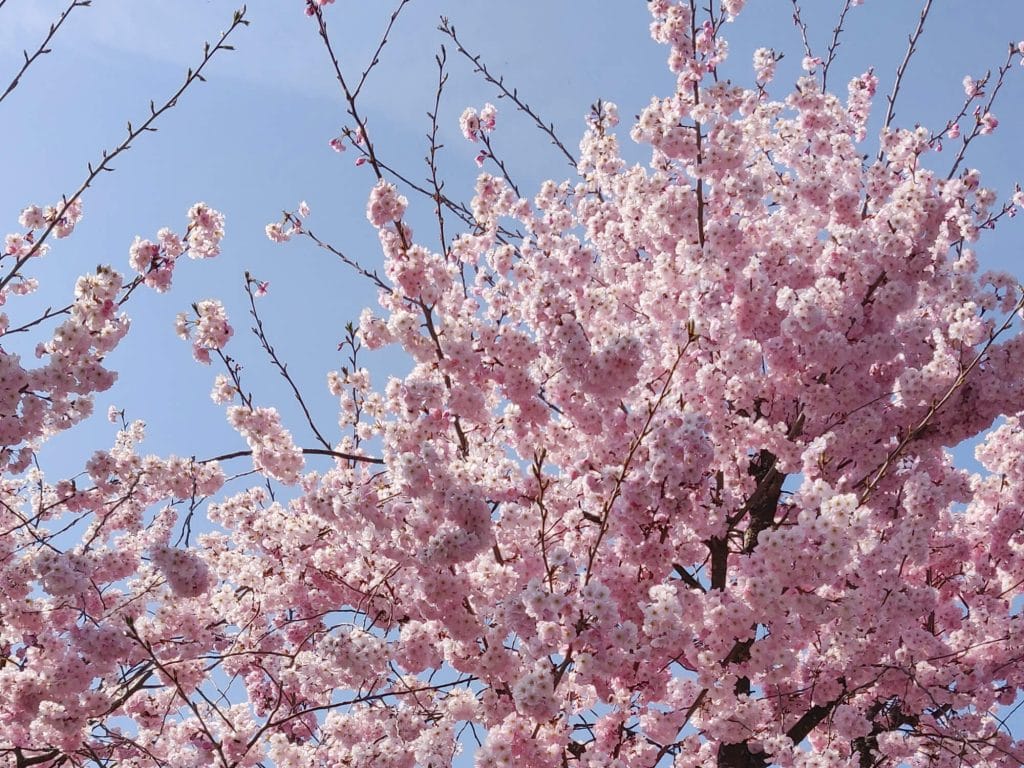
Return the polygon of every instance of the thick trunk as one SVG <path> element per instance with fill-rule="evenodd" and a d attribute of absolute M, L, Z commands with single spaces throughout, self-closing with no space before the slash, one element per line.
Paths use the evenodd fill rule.
<path fill-rule="evenodd" d="M 769 764 L 764 754 L 756 754 L 751 752 L 746 742 L 723 744 L 719 746 L 717 761 L 718 768 L 766 768 Z"/>

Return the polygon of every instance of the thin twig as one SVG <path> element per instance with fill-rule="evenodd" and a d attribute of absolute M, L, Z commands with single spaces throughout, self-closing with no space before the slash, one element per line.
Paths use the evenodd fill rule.
<path fill-rule="evenodd" d="M 247 392 L 242 388 L 241 375 L 242 366 L 230 356 L 224 354 L 223 350 L 218 349 L 214 351 L 224 364 L 232 381 L 233 386 L 243 403 L 250 411 L 254 410 L 252 394 Z"/>
<path fill-rule="evenodd" d="M 982 132 L 983 123 L 980 118 L 991 111 L 998 95 L 1004 84 L 1006 75 L 1013 65 L 1014 59 L 1020 54 L 1016 46 L 1011 43 L 1009 47 L 1009 52 L 1006 60 L 998 69 L 996 81 L 991 91 L 987 102 L 978 108 L 978 118 L 970 132 L 963 134 L 961 145 L 946 179 L 952 179 L 958 170 L 966 155 L 969 146 Z M 984 86 L 992 75 L 988 71 L 979 85 Z M 973 98 L 969 97 L 964 109 L 968 108 Z M 957 119 L 961 118 L 967 113 L 963 110 Z"/>
<path fill-rule="evenodd" d="M 378 158 L 367 128 L 366 118 L 361 115 L 356 100 L 356 92 L 350 89 L 332 45 L 323 12 L 318 6 L 312 11 L 317 21 L 318 31 L 329 57 L 337 80 L 343 92 L 347 105 L 347 112 L 356 124 L 356 130 L 346 129 L 348 135 L 356 137 L 355 145 L 363 149 L 378 181 L 384 181 L 384 167 Z M 405 297 L 423 311 L 424 325 L 433 343 L 438 360 L 443 361 L 445 357 L 432 314 L 432 307 L 422 301 Z M 469 445 L 459 417 L 454 416 L 453 427 L 457 435 L 461 454 L 465 456 L 468 452 Z M 399 218 L 393 222 L 395 232 L 399 239 L 403 250 L 407 251 L 410 247 L 406 226 Z M 394 290 L 373 273 L 369 273 L 361 267 L 356 266 L 358 270 L 389 292 Z M 401 0 L 389 23 L 388 30 L 397 16 L 409 0 Z M 450 390 L 452 385 L 450 375 L 446 373 L 444 377 L 445 386 Z M 347 263 L 355 266 L 355 262 L 328 247 Z"/>
<path fill-rule="evenodd" d="M 23 51 L 24 63 L 0 97 L 0 103 L 19 85 L 21 79 L 35 60 L 41 56 L 51 52 L 49 45 L 58 30 L 74 9 L 80 7 L 87 7 L 91 6 L 91 0 L 73 0 L 63 12 L 58 20 L 50 25 L 47 35 L 34 53 L 30 56 L 27 51 Z M 4 2 L 0 2 L 1 8 Z"/>
<path fill-rule="evenodd" d="M 840 13 L 837 23 L 833 30 L 832 38 L 829 44 L 825 60 L 822 67 L 822 92 L 827 92 L 827 79 L 829 70 L 836 57 L 837 51 L 840 44 L 840 37 L 843 31 L 843 27 L 847 14 L 853 5 L 852 0 L 845 0 L 844 6 Z"/>
<path fill-rule="evenodd" d="M 330 451 L 333 446 L 325 439 L 316 425 L 301 393 L 288 371 L 287 365 L 280 359 L 268 338 L 261 318 L 258 313 L 252 286 L 255 281 L 247 271 L 245 277 L 245 290 L 249 299 L 251 316 L 255 319 L 255 326 L 251 329 L 272 362 L 291 389 L 316 439 L 326 449 Z"/>
<path fill-rule="evenodd" d="M 383 180 L 383 174 L 367 129 L 366 119 L 361 115 L 356 104 L 358 87 L 354 90 L 350 88 L 341 68 L 338 57 L 333 48 L 324 15 L 321 8 L 317 6 L 314 13 L 318 28 L 318 33 L 329 56 L 334 73 L 347 103 L 347 111 L 356 124 L 356 133 L 365 149 L 367 158 L 378 180 Z M 410 0 L 401 0 L 390 20 L 387 29 L 390 30 L 398 14 Z M 377 62 L 376 55 L 362 75 L 359 83 L 360 87 Z M 380 45 L 386 40 L 386 33 Z"/>
<path fill-rule="evenodd" d="M 301 234 L 311 240 L 319 247 L 329 252 L 337 257 L 345 264 L 374 283 L 377 287 L 389 293 L 394 292 L 394 287 L 385 282 L 375 271 L 370 271 L 344 253 L 325 241 L 322 240 L 309 230 L 303 229 Z"/>
<path fill-rule="evenodd" d="M 441 45 L 440 53 L 435 56 L 435 60 L 438 70 L 438 79 L 433 108 L 428 114 L 431 124 L 430 131 L 427 135 L 429 145 L 428 154 L 425 159 L 430 173 L 429 181 L 432 187 L 439 233 L 440 246 L 443 253 L 447 256 L 449 251 L 447 243 L 445 220 L 442 206 L 444 181 L 439 179 L 437 160 L 438 151 L 444 146 L 438 142 L 439 123 L 438 119 L 442 94 L 448 79 L 448 75 L 445 68 L 447 57 L 446 49 Z"/>
<path fill-rule="evenodd" d="M 337 56 L 334 51 L 322 9 L 318 6 L 314 8 L 319 34 L 329 57 L 337 80 L 342 89 L 347 105 L 347 111 L 357 126 L 354 132 L 349 128 L 345 129 L 347 134 L 355 137 L 354 143 L 365 148 L 366 156 L 378 181 L 384 180 L 381 164 L 378 159 L 368 130 L 366 118 L 361 115 L 356 102 L 358 87 L 355 91 L 351 90 L 344 76 Z M 399 221 L 394 221 L 394 228 L 404 251 L 410 247 L 407 237 L 407 228 Z M 409 0 L 401 0 L 392 15 L 386 30 L 391 29 L 397 17 Z M 375 58 L 364 72 L 359 83 L 360 87 L 377 62 Z M 385 32 L 380 48 L 386 42 L 387 32 Z"/>
<path fill-rule="evenodd" d="M 56 310 L 51 307 L 47 307 L 43 314 L 35 319 L 15 328 L 11 328 L 4 331 L 4 335 L 9 335 L 21 332 L 25 332 L 33 327 L 42 323 L 49 319 L 68 314 L 74 305 L 70 304 Z"/>
<path fill-rule="evenodd" d="M 457 36 L 455 28 L 446 17 L 441 17 L 441 22 L 438 29 L 452 39 L 460 53 L 475 65 L 474 71 L 481 74 L 487 82 L 496 87 L 501 93 L 500 98 L 507 98 L 515 104 L 519 110 L 528 115 L 539 129 L 550 137 L 552 144 L 560 150 L 573 168 L 577 168 L 577 162 L 575 158 L 555 132 L 554 123 L 546 124 L 532 108 L 523 100 L 519 97 L 517 89 L 510 89 L 505 85 L 503 76 L 495 76 L 482 61 L 480 55 L 474 55 L 465 48 Z"/>
<path fill-rule="evenodd" d="M 813 58 L 813 55 L 809 40 L 808 28 L 801 15 L 801 8 L 796 0 L 790 0 L 793 7 L 793 15 L 792 17 L 794 24 L 800 32 L 805 55 L 807 58 Z"/>
<path fill-rule="evenodd" d="M 388 41 L 388 37 L 399 15 L 403 8 L 410 0 L 401 0 L 400 4 L 391 15 L 389 22 L 373 55 L 370 62 L 362 73 L 360 79 L 353 92 L 352 97 L 353 99 L 357 98 L 370 73 L 375 66 L 379 64 L 379 56 Z"/>
<path fill-rule="evenodd" d="M 304 455 L 325 456 L 349 461 L 383 465 L 387 464 L 384 459 L 326 449 L 312 448 L 302 448 L 300 452 Z M 196 461 L 197 464 L 205 464 L 250 456 L 254 453 L 250 450 L 240 450 Z"/>
<path fill-rule="evenodd" d="M 494 150 L 490 137 L 485 133 L 481 133 L 481 140 L 485 148 L 487 155 L 499 168 L 503 177 L 517 197 L 522 197 L 519 188 L 513 180 L 505 163 L 497 155 Z"/>
<path fill-rule="evenodd" d="M 881 131 L 882 135 L 888 130 L 895 116 L 895 106 L 903 79 L 912 58 L 916 50 L 917 44 L 923 32 L 925 23 L 932 4 L 932 0 L 926 0 L 919 17 L 918 23 L 914 31 L 908 38 L 908 47 L 904 58 L 897 70 L 895 79 L 891 93 L 887 97 L 887 110 Z M 876 157 L 876 161 L 881 161 L 884 156 L 884 151 L 881 146 Z"/>

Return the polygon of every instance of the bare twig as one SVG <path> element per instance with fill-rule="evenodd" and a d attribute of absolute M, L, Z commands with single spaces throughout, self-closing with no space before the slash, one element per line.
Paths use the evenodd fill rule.
<path fill-rule="evenodd" d="M 805 55 L 807 58 L 813 58 L 813 55 L 809 40 L 808 28 L 802 18 L 800 6 L 796 0 L 790 0 L 793 7 L 793 22 L 800 32 Z"/>
<path fill-rule="evenodd" d="M 898 68 L 892 90 L 887 97 L 887 109 L 881 132 L 884 134 L 890 127 L 895 116 L 895 106 L 904 77 L 911 60 L 916 51 L 917 44 L 923 32 L 925 23 L 932 4 L 932 0 L 925 0 L 917 25 L 913 33 L 908 37 L 908 46 L 905 56 Z M 876 160 L 881 161 L 884 155 L 884 151 L 880 146 Z"/>
<path fill-rule="evenodd" d="M 225 355 L 223 351 L 218 349 L 214 351 L 223 362 L 228 373 L 231 378 L 233 386 L 245 406 L 251 411 L 254 409 L 252 394 L 247 392 L 242 388 L 241 375 L 242 366 L 230 356 Z"/>
<path fill-rule="evenodd" d="M 832 39 L 829 44 L 824 62 L 822 66 L 822 91 L 827 92 L 827 79 L 829 70 L 836 57 L 838 49 L 841 43 L 840 38 L 843 31 L 843 27 L 847 14 L 853 6 L 852 0 L 845 0 L 844 5 L 841 11 L 836 25 L 833 29 Z"/>
<path fill-rule="evenodd" d="M 377 287 L 389 293 L 393 292 L 394 288 L 383 280 L 375 271 L 370 271 L 338 249 L 318 237 L 310 230 L 303 229 L 301 234 L 311 240 L 319 247 L 329 252 L 341 260 L 345 264 L 374 283 Z"/>
<path fill-rule="evenodd" d="M 389 22 L 369 63 L 362 73 L 360 79 L 355 88 L 352 94 L 353 99 L 357 98 L 370 73 L 375 66 L 379 64 L 379 56 L 388 41 L 388 37 L 399 15 L 404 7 L 411 0 L 401 0 L 400 4 L 391 15 Z"/>
<path fill-rule="evenodd" d="M 500 159 L 494 150 L 490 137 L 485 133 L 481 133 L 480 137 L 486 151 L 486 156 L 492 160 L 498 167 L 503 177 L 517 197 L 522 196 L 518 187 L 513 180 L 507 167 L 504 161 Z"/>
<path fill-rule="evenodd" d="M 91 0 L 73 0 L 55 22 L 50 25 L 47 35 L 34 53 L 30 56 L 27 50 L 23 52 L 24 61 L 21 67 L 0 97 L 0 103 L 19 85 L 21 79 L 33 62 L 41 56 L 51 52 L 49 45 L 58 30 L 74 9 L 81 7 L 87 7 L 91 6 Z M 6 0 L 0 2 L 1 7 Z"/>
<path fill-rule="evenodd" d="M 268 338 L 261 318 L 258 313 L 252 288 L 254 280 L 247 271 L 245 277 L 245 290 L 249 299 L 250 307 L 250 313 L 256 325 L 251 329 L 272 362 L 291 389 L 302 410 L 308 424 L 318 442 L 330 451 L 332 446 L 323 436 L 317 427 L 299 389 L 288 371 L 287 365 L 280 359 Z"/>
<path fill-rule="evenodd" d="M 475 55 L 466 49 L 457 36 L 455 28 L 446 17 L 442 17 L 438 29 L 452 39 L 460 53 L 474 64 L 475 72 L 480 73 L 486 81 L 497 88 L 500 92 L 500 98 L 507 98 L 532 119 L 538 128 L 550 137 L 552 144 L 559 149 L 573 168 L 577 167 L 576 159 L 557 135 L 553 123 L 546 124 L 539 116 L 518 94 L 517 89 L 509 89 L 504 83 L 504 78 L 493 74 L 482 61 L 480 55 Z"/>
<path fill-rule="evenodd" d="M 351 89 L 342 71 L 338 57 L 333 48 L 324 15 L 320 7 L 315 7 L 314 15 L 317 22 L 319 35 L 329 56 L 334 73 L 346 100 L 348 113 L 356 124 L 356 133 L 360 138 L 360 143 L 365 149 L 367 158 L 378 180 L 383 180 L 383 173 L 367 128 L 366 118 L 361 115 L 356 103 L 359 90 L 378 61 L 377 56 L 386 42 L 387 36 L 397 17 L 409 0 L 402 0 L 391 17 L 385 33 L 372 61 L 364 71 L 356 88 Z M 405 239 L 400 227 L 399 234 Z"/>
<path fill-rule="evenodd" d="M 349 461 L 383 465 L 387 463 L 381 458 L 372 457 L 325 449 L 311 448 L 301 448 L 302 455 L 326 456 Z M 251 450 L 240 450 L 196 461 L 198 465 L 244 457 L 253 455 Z"/>
<path fill-rule="evenodd" d="M 10 335 L 16 333 L 24 332 L 52 318 L 62 316 L 69 313 L 74 305 L 69 304 L 59 309 L 55 309 L 49 307 L 38 317 L 34 320 L 24 323 L 23 325 L 5 330 L 4 335 Z"/>
<path fill-rule="evenodd" d="M 429 143 L 428 155 L 425 159 L 430 172 L 429 181 L 433 190 L 433 197 L 435 204 L 435 213 L 438 223 L 439 237 L 441 250 L 447 257 L 448 249 L 444 214 L 442 205 L 444 181 L 439 179 L 437 160 L 438 151 L 444 146 L 438 142 L 438 136 L 439 124 L 438 119 L 442 94 L 448 79 L 448 75 L 445 69 L 447 57 L 446 49 L 441 45 L 440 53 L 435 56 L 438 72 L 438 82 L 435 94 L 433 110 L 427 114 L 431 122 L 430 131 L 427 135 Z"/>

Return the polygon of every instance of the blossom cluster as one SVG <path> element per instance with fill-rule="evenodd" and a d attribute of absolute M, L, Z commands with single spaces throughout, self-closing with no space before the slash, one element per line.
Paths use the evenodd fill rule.
<path fill-rule="evenodd" d="M 468 140 L 474 142 L 478 141 L 482 135 L 492 132 L 496 128 L 497 116 L 497 109 L 493 104 L 487 103 L 479 112 L 473 108 L 467 108 L 462 114 L 459 121 L 460 129 L 464 137 Z"/>
<path fill-rule="evenodd" d="M 233 334 L 233 329 L 229 323 L 224 305 L 218 300 L 211 299 L 201 301 L 193 305 L 195 317 L 191 318 L 185 313 L 178 313 L 175 325 L 178 336 L 184 340 L 191 340 L 193 344 L 193 355 L 198 362 L 210 364 L 210 351 L 221 351 Z"/>

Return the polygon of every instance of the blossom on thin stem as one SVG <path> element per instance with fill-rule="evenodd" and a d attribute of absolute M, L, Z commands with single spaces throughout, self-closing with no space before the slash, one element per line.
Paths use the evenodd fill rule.
<path fill-rule="evenodd" d="M 459 121 L 461 131 L 465 139 L 474 142 L 480 140 L 482 134 L 491 132 L 496 128 L 497 109 L 493 104 L 487 103 L 479 112 L 473 108 L 464 109 Z"/>
<path fill-rule="evenodd" d="M 192 306 L 196 316 L 190 319 L 186 313 L 178 313 L 175 326 L 177 334 L 184 340 L 191 340 L 193 344 L 193 356 L 198 361 L 208 365 L 211 361 L 210 352 L 221 350 L 234 333 L 229 323 L 224 306 L 220 301 L 211 299 L 198 302 Z"/>

